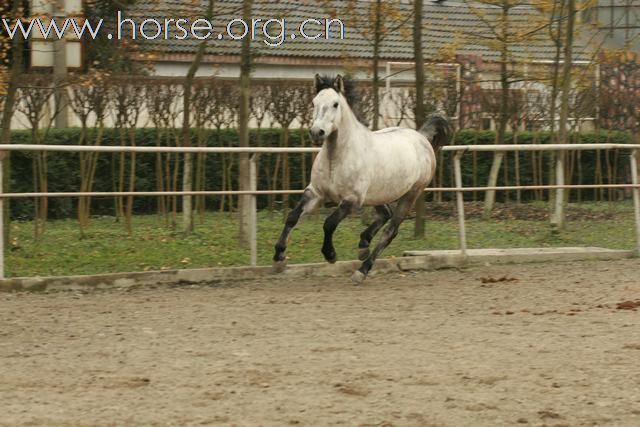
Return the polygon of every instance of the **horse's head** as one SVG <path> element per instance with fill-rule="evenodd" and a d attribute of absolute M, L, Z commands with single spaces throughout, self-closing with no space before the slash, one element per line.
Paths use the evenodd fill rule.
<path fill-rule="evenodd" d="M 347 108 L 347 102 L 345 98 L 345 82 L 342 76 L 338 75 L 333 79 L 322 77 L 316 74 L 315 79 L 316 95 L 313 101 L 314 110 L 313 115 L 313 119 L 310 131 L 312 143 L 317 146 L 321 146 L 337 129 L 343 112 L 342 109 Z"/>

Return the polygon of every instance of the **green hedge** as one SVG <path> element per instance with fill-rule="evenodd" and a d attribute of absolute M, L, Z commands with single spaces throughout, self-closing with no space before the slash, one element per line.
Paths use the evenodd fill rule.
<path fill-rule="evenodd" d="M 48 153 L 49 191 L 77 191 L 80 185 L 79 168 L 79 155 L 75 153 Z M 581 184 L 595 183 L 594 173 L 598 154 L 602 163 L 605 182 L 607 182 L 607 165 L 612 171 L 617 156 L 617 175 L 619 181 L 625 180 L 629 173 L 627 152 L 611 153 L 585 151 L 581 153 L 582 177 Z M 11 169 L 10 192 L 33 192 L 32 153 L 15 152 L 11 157 Z M 156 191 L 155 154 L 137 154 L 136 191 Z M 94 191 L 113 191 L 112 170 L 117 155 L 104 153 L 99 156 Z M 289 154 L 290 188 L 303 188 L 308 177 L 312 160 L 312 154 L 306 154 L 306 179 L 302 175 L 302 154 Z M 573 142 L 582 143 L 608 142 L 615 143 L 630 143 L 627 133 L 602 131 L 599 135 L 592 133 L 579 133 L 571 136 Z M 222 155 L 208 155 L 206 166 L 207 181 L 205 186 L 209 190 L 221 189 L 222 171 Z M 493 144 L 495 132 L 464 130 L 457 133 L 455 143 L 459 145 Z M 238 136 L 236 130 L 207 130 L 205 143 L 209 146 L 237 146 Z M 49 206 L 51 218 L 75 217 L 76 199 L 55 199 L 50 200 Z M 73 145 L 79 143 L 80 129 L 50 130 L 46 144 Z M 259 189 L 269 189 L 269 177 L 273 172 L 277 156 L 264 154 L 260 156 L 259 179 Z M 485 185 L 492 160 L 492 153 L 476 153 L 476 181 L 478 185 Z M 33 201 L 28 199 L 11 201 L 12 218 L 29 219 L 33 214 Z M 533 184 L 531 153 L 519 153 L 521 185 Z M 517 136 L 518 144 L 550 143 L 550 133 L 519 132 Z M 92 201 L 92 214 L 114 215 L 113 198 L 98 198 Z M 273 147 L 280 146 L 281 131 L 277 129 L 267 129 L 260 132 L 260 145 Z M 450 153 L 442 153 L 443 162 L 440 166 L 444 186 L 453 186 L 453 170 Z M 151 213 L 156 211 L 157 199 L 152 197 L 135 197 L 135 213 Z M 137 129 L 136 134 L 136 144 L 140 146 L 155 146 L 157 132 L 153 129 Z M 514 184 L 515 153 L 508 153 L 504 163 L 508 172 L 506 183 L 504 173 L 500 174 L 499 184 Z M 468 152 L 463 159 L 464 186 L 473 185 L 473 168 L 474 156 Z M 120 133 L 114 129 L 106 129 L 102 145 L 120 145 Z M 13 131 L 12 144 L 27 144 L 32 141 L 29 131 Z M 301 133 L 297 130 L 290 130 L 288 146 L 301 147 Z M 233 159 L 232 174 L 234 188 L 237 188 L 238 165 L 236 155 L 228 155 L 227 159 Z M 208 197 L 207 208 L 216 208 L 220 202 L 218 197 Z M 544 156 L 545 184 L 547 177 L 551 155 L 545 152 Z M 258 201 L 260 209 L 269 206 L 270 198 L 261 196 Z M 251 145 L 257 145 L 258 132 L 254 129 L 251 133 Z M 524 200 L 534 197 L 533 192 L 523 192 Z M 584 192 L 583 199 L 593 198 L 593 192 Z M 577 168 L 574 169 L 573 183 L 577 183 Z M 513 142 L 513 135 L 509 134 L 506 141 Z M 498 199 L 510 196 L 500 192 Z M 281 207 L 283 203 L 277 202 L 274 207 Z M 283 188 L 279 179 L 277 188 Z M 447 200 L 451 195 L 443 195 Z M 292 197 L 291 203 L 298 197 Z"/>

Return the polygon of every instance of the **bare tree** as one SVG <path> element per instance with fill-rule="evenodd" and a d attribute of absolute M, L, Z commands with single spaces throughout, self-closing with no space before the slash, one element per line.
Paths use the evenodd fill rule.
<path fill-rule="evenodd" d="M 640 65 L 637 61 L 636 56 L 630 52 L 624 51 L 612 52 L 608 51 L 603 53 L 600 64 L 601 77 L 601 85 L 596 94 L 599 100 L 599 109 L 596 129 L 605 128 L 607 133 L 607 138 L 605 142 L 610 142 L 612 129 L 625 130 L 630 134 L 633 141 L 637 142 L 640 129 Z M 613 162 L 611 161 L 609 151 L 605 149 L 604 153 L 596 153 L 596 160 L 595 181 L 599 184 L 605 182 L 612 184 L 617 182 L 617 159 L 620 153 L 614 152 Z M 604 200 L 604 192 L 600 191 L 593 195 L 600 200 Z M 608 200 L 614 200 L 614 191 L 607 191 Z M 601 158 L 604 154 L 604 162 Z"/>
<path fill-rule="evenodd" d="M 19 97 L 20 101 L 16 109 L 26 117 L 30 128 L 32 144 L 41 144 L 45 141 L 59 111 L 55 108 L 61 106 L 52 101 L 55 88 L 51 85 L 48 76 L 40 74 L 22 76 L 19 85 Z M 32 159 L 34 192 L 48 192 L 48 173 L 47 152 L 34 152 Z M 40 239 L 44 233 L 48 216 L 48 197 L 39 197 L 34 202 L 35 211 L 34 220 L 34 239 Z"/>
<path fill-rule="evenodd" d="M 240 72 L 240 98 L 238 119 L 239 131 L 239 143 L 240 147 L 248 147 L 250 142 L 249 137 L 249 131 L 251 87 L 251 66 L 252 62 L 251 47 L 251 37 L 244 37 L 242 41 L 241 51 Z M 249 241 L 251 212 L 251 196 L 239 196 L 239 211 L 240 217 L 239 238 L 240 244 L 248 247 L 250 243 Z M 241 153 L 239 157 L 239 190 L 244 191 L 249 190 L 251 185 L 250 178 L 250 161 L 248 153 Z M 245 22 L 251 22 L 253 0 L 243 0 L 242 4 L 243 6 L 242 14 Z"/>
<path fill-rule="evenodd" d="M 11 139 L 11 124 L 16 108 L 17 101 L 18 81 L 23 72 L 24 66 L 24 39 L 15 36 L 10 42 L 6 33 L 0 31 L 0 96 L 2 96 L 2 116 L 0 122 L 0 144 L 9 144 Z M 18 19 L 23 16 L 24 10 L 20 1 L 15 0 L 11 2 L 0 3 L 0 15 Z M 3 192 L 8 192 L 10 181 L 10 158 L 9 154 L 3 154 L 0 159 L 3 163 Z M 9 199 L 5 199 L 3 203 L 4 209 L 4 223 L 0 225 L 4 228 L 5 246 L 10 240 L 10 230 Z"/>
<path fill-rule="evenodd" d="M 192 98 L 193 106 L 193 120 L 196 133 L 196 143 L 198 147 L 206 147 L 209 134 L 207 127 L 209 119 L 207 115 L 209 101 L 207 87 L 211 82 L 212 79 L 202 79 L 194 82 L 195 93 Z M 206 153 L 201 152 L 196 154 L 195 173 L 194 187 L 196 191 L 204 191 L 206 182 Z M 199 215 L 200 224 L 204 223 L 204 215 L 206 207 L 206 199 L 204 195 L 199 195 L 195 197 L 195 204 L 194 211 Z"/>
<path fill-rule="evenodd" d="M 569 100 L 571 88 L 571 72 L 573 60 L 573 47 L 574 27 L 576 19 L 576 4 L 575 0 L 567 0 L 566 18 L 566 29 L 565 33 L 563 62 L 561 86 L 562 91 L 560 112 L 559 129 L 559 134 L 558 138 L 560 142 L 567 143 L 568 127 Z M 565 214 L 565 206 L 564 189 L 559 188 L 556 192 L 554 212 L 551 218 L 551 225 L 554 230 L 560 230 L 564 228 Z M 559 186 L 564 183 L 564 169 L 560 167 L 556 171 L 556 182 Z M 558 152 L 559 159 L 557 160 L 558 166 L 566 164 L 566 151 Z"/>
<path fill-rule="evenodd" d="M 415 107 L 417 90 L 408 87 L 406 88 L 396 88 L 388 94 L 388 100 L 390 105 L 393 110 L 394 114 L 389 116 L 386 124 L 389 126 L 400 126 L 407 120 L 415 120 Z"/>
<path fill-rule="evenodd" d="M 181 142 L 183 147 L 191 147 L 191 112 L 192 88 L 195 75 L 198 70 L 207 47 L 207 41 L 203 40 L 199 45 L 195 56 L 190 66 L 184 81 L 183 92 L 183 116 Z M 193 231 L 193 218 L 192 195 L 183 195 L 182 200 L 183 217 L 182 226 L 182 232 L 185 237 Z M 193 182 L 193 157 L 192 153 L 184 153 L 184 165 L 182 187 L 183 191 L 187 192 L 192 190 Z M 209 0 L 204 19 L 210 22 L 213 17 L 214 0 Z"/>
<path fill-rule="evenodd" d="M 402 7 L 402 0 L 374 0 L 368 3 L 366 14 L 362 15 L 359 10 L 364 2 L 359 2 L 355 0 L 349 0 L 346 4 L 347 11 L 351 17 L 353 28 L 357 29 L 372 48 L 372 58 L 371 65 L 373 90 L 372 95 L 373 108 L 371 126 L 374 130 L 379 128 L 380 108 L 380 84 L 381 80 L 379 66 L 382 43 L 391 35 L 400 32 L 403 37 L 410 37 L 409 33 L 404 30 L 405 25 L 413 15 Z"/>
<path fill-rule="evenodd" d="M 80 139 L 77 145 L 101 145 L 103 139 L 105 120 L 110 99 L 108 76 L 98 71 L 94 71 L 85 76 L 78 76 L 75 83 L 70 86 L 70 106 L 80 121 L 81 125 Z M 79 156 L 80 160 L 80 192 L 92 192 L 93 185 L 97 164 L 98 152 L 80 152 Z M 81 196 L 78 201 L 78 216 L 81 238 L 85 238 L 85 230 L 89 224 L 91 205 L 91 198 L 87 196 Z M 89 134 L 89 121 L 92 117 L 93 121 L 93 132 Z"/>
<path fill-rule="evenodd" d="M 237 112 L 237 104 L 234 100 L 238 99 L 237 87 L 229 82 L 221 79 L 211 79 L 205 89 L 209 93 L 208 97 L 209 101 L 207 111 L 207 115 L 209 122 L 216 130 L 216 146 L 223 146 L 222 135 L 222 129 L 229 127 L 236 122 Z M 220 155 L 222 173 L 221 180 L 221 191 L 231 190 L 231 170 L 233 166 L 233 157 L 222 154 Z M 219 207 L 219 212 L 225 212 L 226 200 L 228 200 L 228 209 L 233 211 L 233 200 L 232 196 L 225 197 L 221 195 Z"/>
<path fill-rule="evenodd" d="M 261 83 L 261 84 L 254 86 L 251 91 L 252 95 L 250 99 L 251 116 L 256 123 L 256 146 L 262 146 L 262 128 L 271 110 L 271 85 L 267 83 Z M 257 166 L 258 170 L 257 174 L 260 176 L 260 168 L 264 167 L 265 172 L 269 188 L 271 188 L 271 170 L 272 156 L 260 156 L 260 161 Z M 272 202 L 268 206 L 273 207 Z"/>
<path fill-rule="evenodd" d="M 314 88 L 312 84 L 308 84 L 300 87 L 299 96 L 295 99 L 299 113 L 298 119 L 299 123 L 300 141 L 301 147 L 306 147 L 306 137 L 305 139 L 306 132 L 312 121 L 313 109 L 310 107 L 315 94 Z M 307 165 L 307 154 L 301 154 L 301 182 L 305 188 L 308 182 Z"/>
<path fill-rule="evenodd" d="M 271 94 L 272 98 L 273 109 L 272 113 L 276 121 L 281 127 L 280 147 L 289 147 L 289 133 L 291 124 L 298 118 L 298 109 L 295 101 L 300 95 L 302 88 L 298 85 L 293 85 L 289 82 L 280 82 L 273 85 Z M 283 188 L 288 189 L 290 182 L 290 173 L 288 161 L 288 154 L 285 153 L 278 157 L 273 173 L 274 178 L 272 182 L 273 186 L 272 190 L 276 190 L 277 177 L 279 172 L 281 172 L 281 179 Z M 284 194 L 282 198 L 284 209 L 288 208 L 288 195 Z"/>
<path fill-rule="evenodd" d="M 120 77 L 113 83 L 115 126 L 118 130 L 120 145 L 136 146 L 136 140 L 137 128 L 144 104 L 144 84 L 136 78 Z M 117 175 L 113 173 L 114 183 L 119 192 L 125 191 L 125 184 L 128 192 L 135 192 L 136 168 L 136 152 L 131 152 L 127 163 L 126 153 L 119 153 Z M 126 228 L 130 236 L 133 232 L 132 221 L 134 197 L 131 195 L 126 197 L 126 201 L 123 197 L 116 197 L 116 214 L 118 218 L 124 218 Z"/>
<path fill-rule="evenodd" d="M 482 24 L 482 28 L 467 35 L 477 43 L 481 43 L 498 52 L 499 56 L 498 64 L 499 68 L 498 77 L 498 112 L 495 144 L 505 144 L 505 135 L 509 119 L 509 100 L 510 88 L 514 81 L 521 78 L 518 72 L 518 67 L 513 66 L 517 62 L 513 55 L 514 45 L 526 43 L 531 44 L 536 42 L 536 38 L 542 30 L 546 28 L 547 24 L 531 19 L 527 22 L 515 21 L 512 12 L 519 7 L 527 7 L 529 3 L 525 0 L 479 0 L 475 2 L 468 2 L 470 9 Z M 491 169 L 489 175 L 488 186 L 493 188 L 496 184 L 505 152 L 495 152 Z M 487 190 L 485 194 L 484 217 L 490 217 L 495 200 L 495 190 Z"/>
<path fill-rule="evenodd" d="M 164 81 L 150 80 L 145 91 L 146 97 L 146 106 L 150 119 L 154 126 L 155 130 L 155 143 L 157 147 L 164 145 L 171 145 L 176 122 L 178 115 L 178 110 L 176 104 L 180 90 L 178 86 L 171 81 Z M 172 176 L 171 169 L 171 153 L 156 153 L 155 169 L 156 175 L 156 191 L 162 192 L 169 189 L 171 179 L 167 178 Z M 164 196 L 158 197 L 158 212 L 160 216 L 164 218 L 165 226 L 169 226 L 169 216 L 172 197 Z"/>
<path fill-rule="evenodd" d="M 356 98 L 358 101 L 352 108 L 358 120 L 367 126 L 370 127 L 373 120 L 374 111 L 373 96 L 374 91 L 372 85 L 368 82 L 356 82 L 355 89 Z"/>

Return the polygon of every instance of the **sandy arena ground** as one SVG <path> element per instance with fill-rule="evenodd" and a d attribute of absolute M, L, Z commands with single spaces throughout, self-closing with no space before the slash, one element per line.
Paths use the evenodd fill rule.
<path fill-rule="evenodd" d="M 380 275 L 355 288 L 345 279 L 258 280 L 189 287 L 38 294 L 0 294 L 0 425 L 87 426 L 127 425 L 346 426 L 640 426 L 640 260 L 497 266 L 445 271 Z"/>

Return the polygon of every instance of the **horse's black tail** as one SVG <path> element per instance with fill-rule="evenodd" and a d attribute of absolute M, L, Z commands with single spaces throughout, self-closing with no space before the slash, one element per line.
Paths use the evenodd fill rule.
<path fill-rule="evenodd" d="M 449 120 L 443 115 L 434 113 L 427 120 L 424 125 L 420 128 L 419 132 L 426 136 L 433 148 L 435 152 L 438 152 L 441 147 L 447 144 L 451 136 L 452 130 Z"/>

